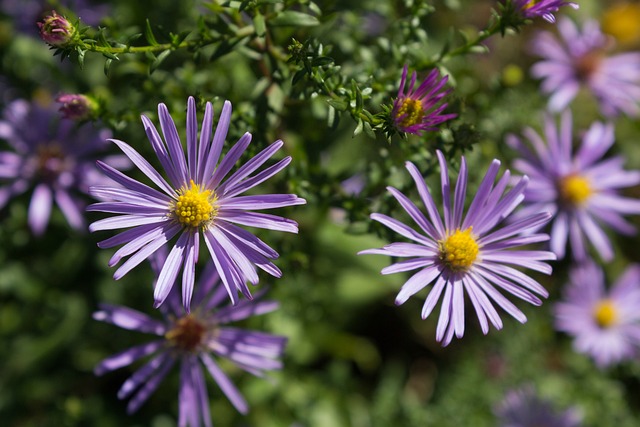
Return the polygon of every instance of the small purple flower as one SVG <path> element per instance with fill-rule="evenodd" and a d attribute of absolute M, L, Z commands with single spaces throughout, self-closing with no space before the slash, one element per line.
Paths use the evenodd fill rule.
<path fill-rule="evenodd" d="M 439 73 L 437 69 L 432 70 L 424 81 L 414 90 L 417 77 L 417 73 L 413 71 L 407 92 L 404 91 L 407 78 L 408 68 L 405 64 L 397 97 L 394 102 L 391 117 L 395 126 L 398 131 L 419 135 L 424 131 L 433 131 L 437 130 L 436 126 L 445 121 L 455 118 L 457 114 L 439 114 L 448 106 L 447 102 L 435 107 L 452 89 L 441 91 L 448 80 L 448 76 L 439 79 Z"/>
<path fill-rule="evenodd" d="M 556 409 L 551 401 L 540 397 L 533 386 L 529 385 L 509 391 L 495 412 L 498 418 L 498 427 L 579 427 L 582 422 L 582 416 L 580 412 L 577 408 L 569 408 L 561 412 Z"/>
<path fill-rule="evenodd" d="M 56 47 L 62 47 L 67 45 L 73 40 L 77 33 L 76 27 L 63 16 L 57 14 L 55 10 L 54 10 L 44 18 L 42 22 L 37 23 L 40 33 L 41 38 L 50 45 Z"/>
<path fill-rule="evenodd" d="M 451 207 L 451 191 L 446 162 L 441 152 L 437 151 L 441 172 L 444 224 L 433 199 L 418 169 L 408 161 L 406 166 L 414 181 L 428 214 L 428 220 L 414 203 L 394 187 L 386 187 L 420 228 L 421 233 L 397 220 L 379 213 L 373 213 L 370 217 L 415 243 L 396 242 L 379 249 L 362 250 L 359 254 L 380 254 L 395 257 L 413 257 L 383 268 L 382 275 L 420 269 L 404 283 L 395 301 L 398 306 L 430 284 L 434 284 L 422 308 L 422 319 L 428 318 L 444 291 L 435 339 L 448 346 L 454 334 L 460 339 L 464 334 L 465 292 L 467 293 L 476 312 L 483 333 L 487 335 L 489 327 L 487 319 L 498 329 L 502 329 L 502 321 L 491 300 L 520 322 L 526 322 L 526 317 L 515 305 L 502 295 L 498 288 L 537 306 L 542 302 L 534 293 L 547 297 L 548 293 L 540 284 L 512 266 L 524 267 L 547 274 L 551 274 L 551 267 L 543 261 L 556 259 L 552 252 L 529 250 L 510 250 L 516 247 L 548 240 L 548 234 L 531 234 L 530 230 L 546 223 L 550 217 L 548 213 L 539 211 L 513 224 L 503 225 L 504 221 L 521 201 L 528 179 L 524 177 L 510 190 L 504 194 L 510 175 L 507 170 L 494 186 L 500 165 L 498 160 L 493 161 L 464 217 L 463 214 L 467 183 L 467 165 L 463 156 Z"/>
<path fill-rule="evenodd" d="M 195 276 L 195 266 L 198 259 L 201 234 L 233 303 L 238 301 L 237 291 L 251 299 L 246 280 L 255 285 L 259 281 L 256 266 L 275 277 L 281 277 L 281 272 L 269 259 L 277 259 L 278 253 L 258 238 L 238 225 L 297 233 L 297 223 L 286 218 L 252 211 L 305 204 L 305 200 L 292 194 L 241 195 L 275 175 L 287 166 L 292 158 L 288 156 L 257 173 L 253 174 L 285 144 L 279 140 L 270 145 L 227 177 L 250 143 L 252 134 L 246 132 L 218 163 L 231 119 L 231 102 L 225 101 L 212 141 L 213 110 L 211 104 L 207 103 L 199 139 L 194 97 L 188 100 L 186 132 L 187 155 L 186 159 L 178 132 L 165 104 L 159 104 L 158 111 L 164 142 L 149 118 L 142 116 L 144 127 L 155 154 L 168 176 L 168 181 L 144 158 L 128 144 L 119 140 L 112 140 L 161 191 L 128 177 L 106 163 L 98 160 L 98 166 L 111 178 L 124 187 L 97 186 L 91 188 L 91 194 L 104 201 L 89 206 L 88 210 L 120 214 L 90 224 L 90 232 L 127 228 L 129 229 L 99 243 L 102 249 L 124 244 L 110 259 L 109 265 L 113 266 L 129 255 L 127 261 L 113 274 L 116 281 L 172 239 L 178 237 L 160 273 L 154 293 L 155 307 L 160 306 L 167 296 L 179 272 L 183 270 L 182 291 L 184 307 L 189 311 Z"/>
<path fill-rule="evenodd" d="M 205 367 L 218 386 L 238 411 L 245 414 L 249 411 L 247 402 L 218 364 L 213 356 L 228 359 L 242 369 L 256 376 L 263 376 L 265 371 L 281 369 L 281 358 L 287 341 L 285 337 L 234 327 L 228 324 L 273 311 L 278 308 L 278 303 L 273 301 L 259 301 L 262 294 L 257 295 L 254 301 L 243 300 L 236 305 L 220 306 L 228 293 L 220 283 L 215 266 L 209 262 L 195 292 L 194 308 L 190 314 L 185 314 L 180 304 L 180 297 L 176 287 L 170 294 L 161 309 L 163 320 L 157 320 L 131 308 L 106 304 L 101 304 L 101 310 L 93 314 L 94 319 L 113 324 L 122 328 L 157 335 L 157 339 L 108 357 L 96 366 L 95 373 L 99 375 L 127 366 L 140 359 L 150 356 L 150 360 L 131 375 L 123 384 L 118 392 L 118 399 L 130 399 L 126 411 L 131 414 L 136 411 L 158 387 L 171 368 L 178 363 L 180 368 L 179 409 L 179 426 L 212 426 L 206 382 L 201 366 Z"/>
<path fill-rule="evenodd" d="M 569 239 L 573 256 L 576 260 L 581 261 L 587 258 L 586 237 L 605 261 L 613 259 L 613 247 L 600 225 L 606 225 L 623 234 L 634 234 L 635 228 L 622 218 L 623 214 L 640 214 L 640 200 L 619 196 L 618 190 L 640 183 L 640 171 L 624 171 L 622 167 L 624 159 L 619 156 L 604 160 L 603 156 L 614 143 L 614 124 L 593 123 L 583 136 L 580 147 L 573 154 L 572 141 L 572 113 L 567 110 L 562 115 L 560 128 L 556 127 L 555 120 L 548 115 L 545 119 L 545 131 L 546 142 L 531 128 L 524 129 L 523 135 L 529 140 L 532 150 L 514 135 L 507 136 L 507 143 L 525 158 L 514 161 L 514 167 L 532 179 L 525 193 L 525 207 L 520 213 L 525 216 L 535 212 L 548 211 L 553 215 L 550 236 L 550 248 L 560 259 L 564 258 L 566 246 Z"/>
<path fill-rule="evenodd" d="M 95 116 L 98 106 L 97 102 L 88 96 L 81 94 L 61 94 L 56 97 L 56 102 L 60 103 L 61 105 L 59 110 L 64 118 L 67 119 L 80 121 L 87 120 Z"/>
<path fill-rule="evenodd" d="M 586 22 L 580 30 L 570 18 L 562 18 L 557 25 L 561 39 L 559 40 L 550 32 L 543 31 L 536 36 L 532 45 L 533 52 L 544 59 L 532 67 L 531 72 L 534 77 L 543 79 L 541 88 L 544 93 L 551 95 L 548 106 L 551 111 L 557 112 L 563 110 L 575 97 L 581 88 L 587 88 L 597 100 L 603 114 L 609 117 L 617 116 L 622 113 L 632 116 L 640 115 L 640 52 L 609 55 L 608 51 L 613 43 L 613 39 L 603 34 L 597 21 L 591 20 Z"/>
<path fill-rule="evenodd" d="M 513 4 L 517 12 L 524 18 L 529 19 L 540 17 L 551 23 L 556 22 L 553 13 L 558 11 L 560 7 L 569 6 L 577 10 L 579 7 L 576 3 L 560 0 L 513 0 Z"/>
<path fill-rule="evenodd" d="M 637 357 L 640 346 L 640 277 L 640 266 L 632 265 L 620 276 L 608 292 L 605 288 L 605 281 L 602 269 L 591 261 L 578 266 L 571 271 L 570 282 L 565 289 L 563 301 L 555 305 L 554 310 L 556 328 L 573 336 L 575 351 L 590 355 L 601 368 L 626 360 Z"/>
<path fill-rule="evenodd" d="M 85 229 L 84 211 L 86 204 L 82 197 L 77 197 L 76 192 L 88 193 L 90 185 L 108 182 L 95 166 L 97 152 L 108 148 L 105 139 L 111 136 L 109 130 L 98 130 L 89 124 L 78 126 L 74 121 L 60 120 L 58 112 L 53 108 L 44 108 L 36 104 L 31 104 L 24 100 L 16 100 L 7 106 L 0 121 L 0 138 L 5 139 L 14 151 L 0 151 L 0 208 L 4 207 L 11 198 L 33 188 L 28 214 L 28 223 L 34 235 L 41 235 L 47 227 L 53 203 L 58 205 L 71 227 L 78 229 Z M 115 156 L 110 159 L 125 168 L 124 156 Z"/>

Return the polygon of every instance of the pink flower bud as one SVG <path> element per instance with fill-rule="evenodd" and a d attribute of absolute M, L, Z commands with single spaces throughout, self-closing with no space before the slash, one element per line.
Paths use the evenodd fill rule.
<path fill-rule="evenodd" d="M 89 119 L 94 116 L 98 106 L 97 105 L 96 101 L 89 97 L 81 94 L 61 94 L 56 97 L 56 102 L 62 104 L 59 110 L 62 114 L 64 118 L 79 121 Z"/>
<path fill-rule="evenodd" d="M 60 47 L 68 44 L 77 34 L 75 26 L 68 21 L 64 16 L 59 15 L 54 11 L 53 11 L 44 18 L 42 22 L 38 22 L 37 24 L 40 30 L 40 35 L 43 40 L 51 46 Z"/>

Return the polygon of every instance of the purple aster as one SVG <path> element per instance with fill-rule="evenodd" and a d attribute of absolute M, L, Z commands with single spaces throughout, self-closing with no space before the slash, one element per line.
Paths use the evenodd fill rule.
<path fill-rule="evenodd" d="M 94 319 L 114 324 L 122 328 L 156 335 L 157 339 L 108 357 L 96 366 L 95 373 L 99 375 L 127 366 L 140 359 L 150 357 L 149 361 L 134 372 L 123 384 L 118 392 L 118 399 L 130 398 L 127 408 L 128 413 L 136 412 L 157 388 L 172 367 L 178 363 L 180 372 L 179 401 L 179 426 L 212 426 L 207 389 L 202 365 L 238 411 L 244 414 L 248 413 L 248 404 L 239 391 L 216 362 L 216 357 L 228 359 L 242 369 L 256 376 L 263 376 L 265 371 L 281 369 L 282 365 L 280 359 L 287 341 L 285 337 L 234 327 L 228 324 L 273 311 L 279 307 L 276 301 L 259 301 L 261 294 L 252 301 L 242 300 L 236 305 L 220 305 L 227 299 L 225 287 L 221 285 L 214 265 L 210 261 L 195 292 L 194 308 L 190 314 L 185 314 L 176 288 L 172 291 L 161 309 L 163 319 L 159 320 L 127 307 L 102 304 L 99 311 L 93 314 Z"/>
<path fill-rule="evenodd" d="M 543 79 L 541 88 L 544 93 L 551 95 L 548 106 L 551 111 L 561 111 L 573 100 L 581 88 L 586 88 L 597 100 L 603 114 L 607 116 L 616 116 L 622 113 L 636 117 L 640 112 L 640 53 L 636 52 L 609 55 L 608 51 L 613 44 L 613 39 L 603 34 L 597 21 L 589 19 L 580 30 L 573 21 L 565 17 L 558 22 L 559 40 L 550 32 L 543 31 L 536 36 L 532 45 L 533 52 L 544 59 L 533 65 L 531 72 L 534 77 Z"/>
<path fill-rule="evenodd" d="M 548 240 L 548 235 L 531 233 L 530 230 L 546 223 L 551 216 L 545 212 L 538 212 L 511 225 L 503 225 L 504 221 L 522 200 L 528 178 L 524 177 L 511 189 L 504 193 L 511 174 L 507 170 L 494 186 L 500 165 L 498 160 L 493 161 L 467 211 L 463 216 L 467 182 L 467 165 L 463 156 L 451 206 L 451 191 L 446 162 L 441 152 L 437 151 L 441 172 L 442 193 L 444 209 L 444 224 L 433 199 L 420 173 L 414 164 L 407 162 L 406 166 L 415 183 L 428 215 L 428 220 L 417 206 L 393 186 L 387 188 L 422 231 L 416 231 L 398 220 L 379 213 L 373 213 L 370 217 L 413 242 L 395 242 L 378 249 L 361 250 L 360 254 L 380 254 L 395 257 L 412 257 L 383 268 L 382 275 L 419 269 L 405 283 L 396 298 L 396 305 L 403 304 L 407 299 L 429 285 L 434 284 L 427 297 L 422 310 L 422 319 L 428 318 L 444 291 L 435 338 L 445 345 L 449 344 L 454 334 L 459 338 L 463 336 L 465 325 L 464 292 L 468 294 L 484 334 L 488 333 L 488 320 L 498 329 L 502 329 L 502 321 L 491 300 L 520 322 L 526 322 L 526 316 L 498 290 L 500 289 L 534 305 L 540 305 L 541 301 L 534 293 L 547 297 L 548 293 L 540 284 L 512 266 L 524 267 L 547 274 L 551 274 L 551 267 L 543 261 L 556 259 L 552 252 L 529 250 L 511 250 L 515 247 Z"/>
<path fill-rule="evenodd" d="M 32 189 L 32 194 L 28 212 L 28 223 L 34 235 L 41 235 L 46 229 L 54 203 L 59 207 L 71 227 L 78 229 L 86 229 L 84 214 L 86 203 L 78 193 L 88 193 L 90 185 L 109 182 L 94 166 L 99 151 L 106 149 L 108 145 L 105 140 L 112 134 L 107 130 L 98 130 L 90 124 L 79 126 L 73 121 L 60 119 L 58 111 L 53 106 L 47 108 L 22 100 L 15 100 L 7 106 L 0 121 L 0 137 L 7 141 L 13 151 L 0 151 L 0 208 L 4 207 L 11 198 Z M 117 156 L 110 159 L 124 167 L 127 162 L 125 156 Z"/>
<path fill-rule="evenodd" d="M 580 412 L 577 408 L 569 408 L 561 412 L 556 409 L 550 400 L 541 398 L 536 392 L 533 386 L 528 385 L 508 392 L 495 412 L 498 418 L 498 426 L 503 427 L 580 427 L 582 420 L 582 416 Z"/>
<path fill-rule="evenodd" d="M 517 12 L 523 17 L 527 19 L 535 18 L 539 16 L 551 23 L 556 22 L 553 13 L 558 11 L 560 7 L 569 6 L 577 10 L 579 7 L 576 3 L 559 0 L 513 0 L 513 4 Z"/>
<path fill-rule="evenodd" d="M 457 114 L 439 114 L 447 107 L 447 103 L 436 106 L 452 89 L 441 91 L 448 80 L 448 76 L 441 78 L 437 69 L 433 69 L 422 83 L 414 90 L 417 77 L 417 73 L 413 71 L 407 92 L 404 91 L 407 78 L 408 68 L 405 64 L 403 71 L 397 98 L 394 102 L 391 117 L 397 130 L 404 132 L 421 135 L 423 131 L 432 131 L 437 130 L 436 126 L 445 121 L 455 118 Z"/>
<path fill-rule="evenodd" d="M 573 336 L 576 351 L 590 355 L 599 367 L 605 367 L 621 361 L 637 357 L 640 346 L 640 277 L 640 265 L 629 266 L 609 290 L 605 290 L 605 281 L 602 269 L 592 262 L 586 262 L 574 268 L 570 275 L 570 282 L 565 288 L 562 302 L 556 304 L 554 308 L 556 328 Z"/>
<path fill-rule="evenodd" d="M 524 129 L 523 135 L 530 143 L 532 150 L 514 135 L 507 136 L 507 143 L 525 157 L 514 162 L 514 167 L 531 178 L 531 182 L 525 193 L 525 207 L 521 213 L 525 216 L 535 212 L 548 211 L 553 215 L 550 236 L 550 248 L 560 259 L 564 257 L 566 245 L 569 239 L 573 257 L 580 262 L 588 257 L 585 236 L 605 260 L 611 260 L 613 256 L 612 245 L 600 225 L 605 225 L 622 234 L 634 234 L 635 228 L 622 218 L 623 214 L 640 214 L 640 200 L 619 196 L 618 190 L 640 183 L 640 171 L 626 171 L 622 170 L 623 158 L 618 156 L 603 160 L 604 155 L 614 142 L 614 124 L 593 123 L 583 136 L 580 146 L 574 154 L 572 146 L 572 114 L 567 110 L 562 114 L 559 129 L 552 117 L 546 115 L 544 132 L 547 143 L 531 128 Z"/>
<path fill-rule="evenodd" d="M 153 150 L 168 177 L 168 181 L 144 158 L 128 144 L 119 140 L 111 139 L 161 191 L 128 177 L 104 162 L 98 161 L 98 166 L 111 178 L 123 187 L 96 186 L 91 188 L 91 194 L 104 201 L 89 206 L 88 210 L 121 214 L 91 223 L 89 231 L 128 229 L 99 243 L 99 247 L 106 248 L 123 245 L 110 259 L 109 266 L 115 266 L 125 257 L 130 257 L 115 271 L 114 278 L 119 279 L 172 239 L 178 237 L 161 270 L 154 293 L 155 307 L 159 306 L 165 300 L 178 274 L 182 270 L 182 294 L 184 306 L 188 312 L 193 289 L 201 234 L 233 303 L 238 301 L 237 291 L 251 299 L 246 280 L 255 285 L 259 281 L 256 266 L 275 277 L 281 277 L 281 272 L 269 259 L 276 259 L 279 254 L 261 240 L 238 225 L 298 233 L 297 222 L 281 217 L 252 211 L 304 204 L 305 200 L 291 194 L 241 195 L 273 176 L 287 166 L 292 158 L 288 156 L 257 173 L 253 174 L 283 146 L 283 141 L 277 140 L 235 171 L 231 176 L 227 176 L 251 142 L 251 134 L 246 132 L 219 162 L 231 117 L 231 102 L 225 102 L 212 140 L 213 109 L 207 102 L 199 140 L 197 125 L 195 101 L 191 96 L 188 101 L 186 131 L 187 159 L 174 122 L 164 104 L 159 104 L 158 111 L 164 142 L 150 119 L 142 115 L 142 121 Z"/>

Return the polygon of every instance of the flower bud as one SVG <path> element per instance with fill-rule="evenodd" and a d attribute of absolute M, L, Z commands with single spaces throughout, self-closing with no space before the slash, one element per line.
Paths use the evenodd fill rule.
<path fill-rule="evenodd" d="M 71 23 L 63 16 L 59 15 L 54 11 L 53 11 L 45 17 L 42 22 L 38 22 L 37 24 L 40 30 L 40 35 L 43 40 L 50 45 L 56 47 L 63 47 L 73 40 L 77 33 L 75 26 Z"/>
<path fill-rule="evenodd" d="M 56 97 L 56 102 L 62 104 L 59 110 L 62 114 L 64 118 L 79 121 L 90 119 L 95 116 L 98 108 L 97 102 L 90 97 L 80 94 L 61 94 Z"/>

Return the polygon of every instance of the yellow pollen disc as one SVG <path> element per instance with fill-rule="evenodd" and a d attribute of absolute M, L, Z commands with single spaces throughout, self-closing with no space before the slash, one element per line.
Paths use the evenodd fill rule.
<path fill-rule="evenodd" d="M 165 337 L 173 347 L 186 351 L 195 351 L 201 343 L 206 332 L 206 327 L 197 319 L 193 315 L 189 314 L 177 320 L 172 329 L 165 333 Z"/>
<path fill-rule="evenodd" d="M 213 191 L 209 190 L 202 191 L 199 186 L 195 184 L 193 180 L 190 180 L 191 187 L 180 190 L 178 199 L 174 204 L 173 212 L 177 220 L 184 225 L 194 227 L 199 227 L 215 218 L 217 214 L 218 208 L 216 203 L 217 197 Z"/>
<path fill-rule="evenodd" d="M 444 240 L 439 242 L 441 260 L 453 271 L 465 271 L 469 269 L 476 259 L 480 248 L 472 235 L 472 226 L 463 231 L 457 230 L 451 235 Z"/>
<path fill-rule="evenodd" d="M 524 7 L 524 9 L 529 9 L 537 4 L 540 0 L 530 0 Z"/>
<path fill-rule="evenodd" d="M 420 100 L 411 98 L 406 98 L 401 101 L 401 105 L 397 112 L 396 117 L 397 118 L 403 117 L 399 125 L 405 128 L 421 123 L 425 113 L 422 107 L 422 103 Z"/>
<path fill-rule="evenodd" d="M 593 193 L 589 180 L 587 178 L 577 175 L 570 175 L 563 178 L 560 182 L 559 189 L 562 200 L 572 205 L 582 205 Z"/>
<path fill-rule="evenodd" d="M 614 325 L 618 321 L 618 316 L 616 308 L 614 304 L 611 300 L 606 299 L 599 302 L 595 307 L 593 313 L 594 318 L 596 322 L 600 327 L 604 328 L 608 328 Z"/>

